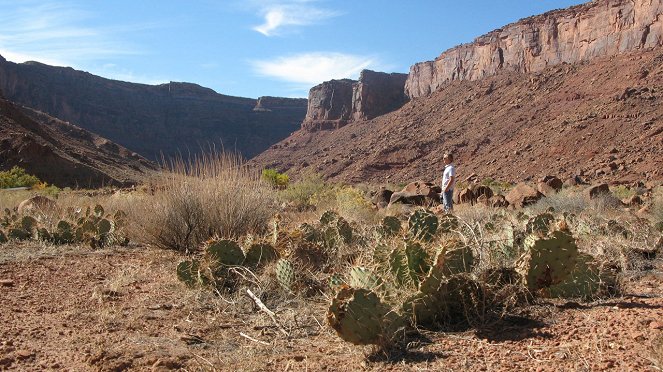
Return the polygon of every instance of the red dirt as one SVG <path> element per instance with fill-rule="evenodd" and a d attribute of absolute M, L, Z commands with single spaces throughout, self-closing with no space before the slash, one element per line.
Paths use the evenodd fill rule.
<path fill-rule="evenodd" d="M 34 370 L 51 369 L 86 370 L 161 369 L 214 370 L 415 370 L 601 370 L 644 371 L 652 369 L 650 344 L 663 333 L 662 263 L 658 261 L 656 270 L 633 275 L 627 288 L 627 296 L 590 304 L 564 303 L 541 303 L 483 329 L 459 333 L 426 333 L 404 353 L 387 359 L 367 348 L 355 347 L 339 340 L 324 323 L 326 301 L 323 297 L 307 300 L 266 298 L 265 303 L 275 311 L 291 335 L 288 340 L 273 327 L 271 321 L 257 310 L 249 299 L 241 296 L 226 298 L 187 289 L 175 279 L 174 267 L 181 258 L 175 253 L 138 248 L 97 251 L 74 247 L 52 248 L 29 245 L 4 246 L 0 252 L 0 369 Z M 240 332 L 271 345 L 263 345 L 239 336 Z"/>

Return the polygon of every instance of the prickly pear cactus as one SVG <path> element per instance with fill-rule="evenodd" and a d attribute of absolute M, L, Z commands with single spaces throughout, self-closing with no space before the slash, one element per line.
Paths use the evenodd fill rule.
<path fill-rule="evenodd" d="M 331 211 L 328 211 L 324 212 L 320 218 L 320 223 L 323 225 L 328 225 L 337 220 L 340 216 L 335 212 L 330 210 Z"/>
<path fill-rule="evenodd" d="M 583 254 L 579 254 L 574 268 L 570 275 L 565 278 L 562 282 L 544 289 L 543 293 L 545 297 L 575 298 L 590 299 L 598 296 L 602 285 L 602 279 L 600 269 L 595 263 L 594 259 L 591 255 Z"/>
<path fill-rule="evenodd" d="M 393 250 L 389 257 L 390 270 L 394 276 L 398 285 L 411 285 L 416 287 L 429 270 L 430 266 L 430 257 L 428 253 L 420 243 L 412 241 L 405 241 L 403 248 L 399 247 Z"/>
<path fill-rule="evenodd" d="M 276 260 L 279 256 L 277 252 L 273 246 L 269 244 L 263 243 L 256 243 L 252 244 L 246 252 L 246 256 L 244 264 L 250 267 L 257 267 Z"/>
<path fill-rule="evenodd" d="M 349 285 L 354 288 L 362 288 L 370 290 L 375 290 L 383 286 L 383 281 L 376 275 L 369 270 L 365 268 L 361 267 L 353 267 L 350 271 L 348 282 L 348 286 Z"/>
<path fill-rule="evenodd" d="M 304 239 L 309 242 L 315 242 L 320 240 L 321 238 L 321 233 L 313 226 L 307 223 L 302 223 L 299 227 L 299 229 L 302 233 Z"/>
<path fill-rule="evenodd" d="M 36 229 L 38 225 L 38 221 L 34 218 L 30 216 L 24 216 L 21 220 L 20 224 L 22 229 L 28 232 L 32 232 Z"/>
<path fill-rule="evenodd" d="M 18 240 L 20 241 L 25 240 L 29 240 L 32 236 L 32 234 L 28 231 L 21 228 L 12 228 L 14 229 L 10 229 L 8 235 L 9 239 Z"/>
<path fill-rule="evenodd" d="M 449 214 L 443 214 L 439 219 L 439 226 L 438 230 L 442 233 L 449 233 L 453 231 L 458 229 L 459 223 L 458 219 L 455 215 Z"/>
<path fill-rule="evenodd" d="M 426 210 L 420 209 L 413 213 L 410 217 L 408 223 L 410 236 L 416 239 L 427 241 L 431 241 L 437 231 L 439 222 L 436 215 Z"/>
<path fill-rule="evenodd" d="M 5 233 L 1 230 L 0 231 L 0 244 L 5 243 L 9 240 L 8 239 Z"/>
<path fill-rule="evenodd" d="M 386 216 L 382 221 L 381 226 L 381 231 L 384 236 L 394 236 L 398 234 L 401 230 L 401 221 L 397 217 L 391 216 Z"/>
<path fill-rule="evenodd" d="M 461 246 L 461 243 L 453 241 L 449 243 L 438 253 L 432 266 L 425 277 L 421 282 L 419 288 L 420 292 L 427 294 L 433 294 L 439 291 L 441 284 L 446 280 L 456 274 L 463 273 L 471 271 L 474 265 L 474 259 L 472 251 L 468 246 Z"/>
<path fill-rule="evenodd" d="M 382 302 L 376 293 L 363 288 L 353 288 L 347 287 L 340 290 L 333 300 L 327 314 L 327 320 L 329 324 L 343 340 L 357 345 L 382 344 L 390 341 L 394 336 L 397 330 L 404 325 L 403 317 L 392 311 L 390 307 Z"/>
<path fill-rule="evenodd" d="M 525 284 L 530 291 L 535 291 L 562 283 L 572 272 L 575 268 L 578 251 L 574 238 L 569 233 L 562 231 L 556 231 L 545 237 L 529 236 L 525 241 L 526 252 L 519 260 L 517 268 L 523 277 Z"/>
<path fill-rule="evenodd" d="M 176 270 L 178 279 L 186 284 L 187 286 L 192 287 L 206 283 L 208 281 L 202 274 L 201 269 L 200 262 L 196 260 L 189 261 L 184 261 L 179 263 Z"/>
<path fill-rule="evenodd" d="M 287 291 L 291 291 L 295 281 L 295 274 L 293 266 L 290 261 L 284 259 L 280 259 L 277 263 L 275 269 L 276 276 L 277 280 L 281 287 Z"/>
<path fill-rule="evenodd" d="M 73 226 L 67 221 L 62 220 L 57 223 L 55 234 L 54 232 L 54 240 L 56 244 L 69 244 L 73 243 L 75 238 Z"/>
<path fill-rule="evenodd" d="M 550 213 L 543 213 L 533 217 L 529 219 L 526 225 L 526 234 L 533 234 L 544 235 L 549 233 L 551 229 L 551 224 L 555 223 L 555 217 Z"/>
<path fill-rule="evenodd" d="M 35 230 L 36 234 L 35 235 L 37 240 L 45 242 L 49 242 L 53 240 L 53 236 L 50 233 L 46 228 L 40 227 L 42 228 L 38 228 Z"/>
<path fill-rule="evenodd" d="M 214 241 L 209 244 L 206 250 L 206 255 L 215 262 L 216 265 L 223 266 L 221 265 L 230 266 L 239 266 L 244 262 L 245 258 L 244 253 L 236 242 L 229 240 L 221 240 L 217 241 Z"/>
<path fill-rule="evenodd" d="M 107 219 L 101 219 L 97 224 L 97 234 L 99 235 L 108 234 L 114 231 L 115 230 L 115 226 L 113 222 Z"/>
<path fill-rule="evenodd" d="M 104 215 L 104 208 L 100 205 L 96 205 L 94 208 L 93 213 L 94 211 L 94 216 L 97 218 L 102 218 Z"/>
<path fill-rule="evenodd" d="M 342 239 L 345 244 L 350 244 L 352 241 L 353 234 L 353 230 L 349 223 L 344 219 L 340 216 L 336 221 L 336 229 L 338 233 L 338 234 Z"/>

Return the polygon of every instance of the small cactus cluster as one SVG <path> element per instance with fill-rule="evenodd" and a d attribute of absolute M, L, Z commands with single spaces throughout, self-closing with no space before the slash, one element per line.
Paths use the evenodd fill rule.
<path fill-rule="evenodd" d="M 112 216 L 106 213 L 101 205 L 97 205 L 93 208 L 88 207 L 84 213 L 81 211 L 71 212 L 68 218 L 59 221 L 49 229 L 46 224 L 31 216 L 19 216 L 6 208 L 0 225 L 8 231 L 7 235 L 0 229 L 0 243 L 9 240 L 35 240 L 61 244 L 86 243 L 95 248 L 100 248 L 112 245 L 127 245 L 130 240 L 120 234 L 119 229 L 125 225 L 126 214 L 119 210 Z"/>
<path fill-rule="evenodd" d="M 517 271 L 523 276 L 523 283 L 532 293 L 536 293 L 546 297 L 574 297 L 591 298 L 596 296 L 604 289 L 605 284 L 613 281 L 611 273 L 602 271 L 591 255 L 583 254 L 579 252 L 573 236 L 567 231 L 554 231 L 543 236 L 531 235 L 525 239 L 525 252 L 517 264 Z"/>
<path fill-rule="evenodd" d="M 202 258 L 184 261 L 179 263 L 176 270 L 178 279 L 190 287 L 211 285 L 212 284 L 216 286 L 231 283 L 232 279 L 230 272 L 230 268 L 241 266 L 253 269 L 259 268 L 278 259 L 279 255 L 275 248 L 271 244 L 259 242 L 249 244 L 244 251 L 238 243 L 232 240 L 220 239 L 207 241 Z"/>

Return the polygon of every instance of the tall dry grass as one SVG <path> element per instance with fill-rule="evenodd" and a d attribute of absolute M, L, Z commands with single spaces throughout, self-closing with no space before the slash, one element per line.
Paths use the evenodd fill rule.
<path fill-rule="evenodd" d="M 268 220 L 275 214 L 275 192 L 261 180 L 260 175 L 246 167 L 239 156 L 225 153 L 212 152 L 188 159 L 176 159 L 164 164 L 165 171 L 155 180 L 154 195 L 146 195 L 129 209 L 134 223 L 134 237 L 156 246 L 162 248 L 186 252 L 194 250 L 204 241 L 214 236 L 229 238 L 237 238 L 248 233 L 261 233 L 265 230 Z"/>

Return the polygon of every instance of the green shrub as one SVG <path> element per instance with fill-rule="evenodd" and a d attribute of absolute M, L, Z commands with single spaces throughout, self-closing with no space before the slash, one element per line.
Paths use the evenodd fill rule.
<path fill-rule="evenodd" d="M 268 184 L 274 188 L 283 189 L 287 187 L 289 182 L 289 176 L 285 174 L 280 173 L 276 170 L 267 168 L 262 171 L 262 179 L 268 183 Z"/>
<path fill-rule="evenodd" d="M 329 188 L 319 174 L 308 174 L 301 179 L 301 180 L 289 185 L 285 190 L 281 191 L 279 195 L 284 202 L 292 203 L 299 208 L 305 208 L 314 204 L 317 195 L 320 195 L 325 189 Z"/>
<path fill-rule="evenodd" d="M 25 172 L 25 170 L 15 165 L 10 171 L 4 171 L 0 172 L 0 188 L 28 187 L 35 186 L 41 182 L 36 176 L 30 175 Z"/>

